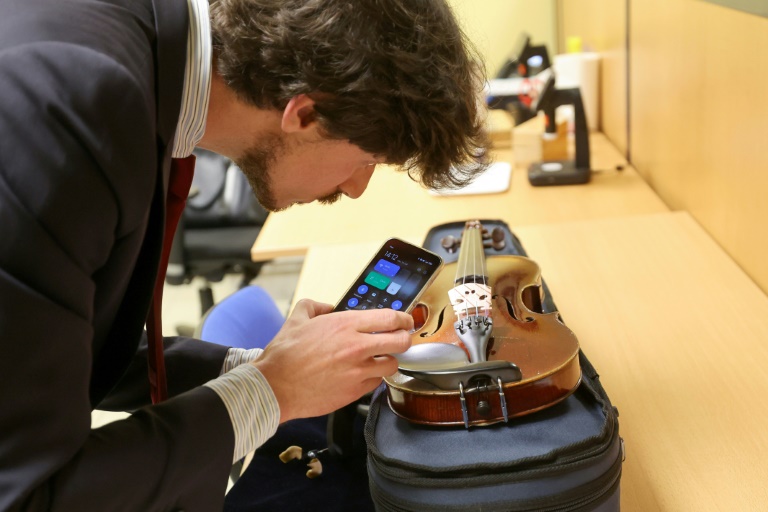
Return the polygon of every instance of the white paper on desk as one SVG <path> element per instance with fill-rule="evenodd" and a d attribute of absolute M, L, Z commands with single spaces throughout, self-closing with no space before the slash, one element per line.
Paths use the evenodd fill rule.
<path fill-rule="evenodd" d="M 447 189 L 436 190 L 430 189 L 429 192 L 432 195 L 443 196 L 485 194 L 498 193 L 506 191 L 510 187 L 511 168 L 511 164 L 506 162 L 495 162 L 484 173 L 477 177 L 474 181 L 464 188 L 455 190 Z"/>

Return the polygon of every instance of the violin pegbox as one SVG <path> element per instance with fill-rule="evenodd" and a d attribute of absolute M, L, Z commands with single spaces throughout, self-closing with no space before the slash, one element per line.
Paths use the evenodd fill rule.
<path fill-rule="evenodd" d="M 499 227 L 495 227 L 490 231 L 485 228 L 481 228 L 481 235 L 482 245 L 484 249 L 493 249 L 498 252 L 506 248 L 507 245 L 505 231 Z M 442 248 L 446 250 L 450 255 L 458 251 L 462 242 L 461 237 L 456 237 L 452 235 L 448 235 L 441 238 L 440 243 Z"/>

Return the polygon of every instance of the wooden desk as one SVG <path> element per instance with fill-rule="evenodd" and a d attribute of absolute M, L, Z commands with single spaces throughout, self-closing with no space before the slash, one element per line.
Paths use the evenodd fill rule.
<path fill-rule="evenodd" d="M 253 260 L 261 261 L 283 256 L 303 255 L 309 247 L 320 244 L 336 244 L 383 240 L 409 233 L 425 233 L 431 227 L 441 223 L 472 218 L 501 219 L 514 226 L 660 212 L 669 211 L 666 206 L 601 133 L 591 135 L 592 168 L 606 170 L 594 174 L 592 182 L 587 185 L 552 187 L 532 187 L 527 180 L 527 168 L 513 168 L 510 189 L 503 193 L 446 197 L 433 196 L 403 174 L 384 167 L 376 171 L 366 192 L 357 201 L 346 198 L 331 206 L 318 204 L 300 205 L 269 216 L 252 249 Z M 495 151 L 496 161 L 513 161 L 512 151 L 508 149 Z M 625 166 L 623 171 L 612 170 L 618 165 Z"/>
<path fill-rule="evenodd" d="M 620 427 L 626 446 L 621 502 L 623 512 L 675 511 L 739 511 L 768 509 L 768 409 L 765 395 L 768 388 L 768 298 L 685 212 L 661 214 L 514 228 L 531 257 L 538 261 L 564 319 L 579 337 L 582 347 L 600 373 L 603 384 L 620 412 Z M 296 295 L 334 303 L 374 251 L 377 243 L 313 248 L 307 253 Z M 419 241 L 424 234 L 420 233 L 410 239 Z"/>

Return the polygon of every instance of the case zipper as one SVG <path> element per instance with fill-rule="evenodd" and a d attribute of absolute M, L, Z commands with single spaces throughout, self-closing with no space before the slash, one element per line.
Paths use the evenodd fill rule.
<path fill-rule="evenodd" d="M 585 507 L 597 504 L 603 499 L 609 498 L 618 488 L 622 471 L 622 463 L 624 459 L 624 444 L 623 439 L 619 438 L 620 448 L 616 458 L 610 468 L 597 479 L 567 491 L 559 495 L 501 504 L 497 503 L 477 504 L 477 510 L 490 511 L 519 512 L 573 512 L 586 510 Z M 374 502 L 386 505 L 383 509 L 392 512 L 450 512 L 474 510 L 473 505 L 463 505 L 458 508 L 450 506 L 439 506 L 405 501 L 389 496 L 384 493 L 375 491 L 373 486 L 371 490 Z M 556 504 L 551 504 L 556 498 L 560 502 Z"/>

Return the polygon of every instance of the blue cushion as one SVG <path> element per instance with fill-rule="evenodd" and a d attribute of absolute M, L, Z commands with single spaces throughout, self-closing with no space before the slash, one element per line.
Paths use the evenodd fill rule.
<path fill-rule="evenodd" d="M 284 317 L 268 293 L 260 287 L 255 285 L 250 285 L 237 291 L 216 304 L 206 315 L 201 326 L 200 339 L 222 345 L 249 349 L 254 348 L 264 348 L 277 333 L 284 323 Z"/>

